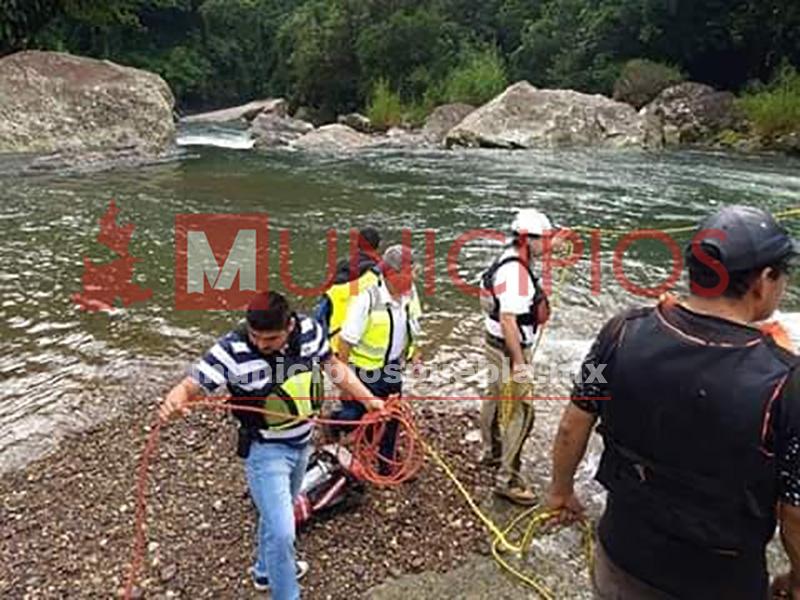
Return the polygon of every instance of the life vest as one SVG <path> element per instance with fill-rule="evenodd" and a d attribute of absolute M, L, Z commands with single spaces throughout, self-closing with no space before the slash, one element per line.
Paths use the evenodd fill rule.
<path fill-rule="evenodd" d="M 309 365 L 304 362 L 298 362 L 290 365 L 287 370 L 290 374 L 282 383 L 276 384 L 268 395 L 264 398 L 262 406 L 266 412 L 263 416 L 263 422 L 269 430 L 277 431 L 290 429 L 299 425 L 318 412 L 323 393 L 321 370 L 318 365 Z"/>
<path fill-rule="evenodd" d="M 272 372 L 283 376 L 283 381 L 274 383 L 264 395 L 263 391 L 258 395 L 233 398 L 232 403 L 264 409 L 264 413 L 245 410 L 233 410 L 233 414 L 241 423 L 244 428 L 252 432 L 256 437 L 267 441 L 271 439 L 278 440 L 303 434 L 306 430 L 311 431 L 313 425 L 309 419 L 318 413 L 322 402 L 323 392 L 323 381 L 322 370 L 319 364 L 297 359 L 284 361 L 280 366 L 274 368 Z"/>
<path fill-rule="evenodd" d="M 495 285 L 494 281 L 497 271 L 503 266 L 512 262 L 517 262 L 525 268 L 534 286 L 534 295 L 531 301 L 529 312 L 515 317 L 521 333 L 523 326 L 532 326 L 535 333 L 539 325 L 543 325 L 549 320 L 550 312 L 549 302 L 546 295 L 542 289 L 538 279 L 534 274 L 529 264 L 522 261 L 519 256 L 509 256 L 496 260 L 484 273 L 481 279 L 481 286 L 484 292 L 481 298 L 481 303 L 489 318 L 499 323 L 500 319 L 500 303 L 494 291 Z"/>
<path fill-rule="evenodd" d="M 325 327 L 333 353 L 339 353 L 339 333 L 346 317 L 348 308 L 353 298 L 368 288 L 378 283 L 379 279 L 376 263 L 367 257 L 362 256 L 360 260 L 356 278 L 352 279 L 350 262 L 342 261 L 338 266 L 333 285 L 324 293 L 315 312 L 315 318 Z"/>
<path fill-rule="evenodd" d="M 367 370 L 381 369 L 388 363 L 395 325 L 391 311 L 387 303 L 382 303 L 379 285 L 373 285 L 365 293 L 369 294 L 370 302 L 370 308 L 363 334 L 358 344 L 351 349 L 349 357 L 350 363 L 359 368 Z M 412 296 L 406 305 L 406 347 L 402 357 L 408 360 L 413 356 L 416 347 L 411 322 L 419 318 L 421 314 L 421 308 L 416 291 L 413 287 Z"/>
<path fill-rule="evenodd" d="M 668 301 L 656 307 L 629 312 L 606 370 L 611 399 L 603 404 L 600 430 L 605 446 L 596 478 L 609 490 L 609 503 L 625 507 L 617 512 L 610 530 L 602 534 L 610 541 L 640 539 L 642 535 L 655 535 L 709 551 L 709 556 L 735 556 L 734 570 L 757 579 L 763 570 L 764 548 L 774 533 L 777 495 L 777 465 L 771 449 L 769 421 L 773 404 L 779 396 L 792 369 L 798 365 L 798 359 L 778 346 L 772 338 L 752 328 L 722 335 L 710 324 L 707 332 L 681 331 L 672 311 L 682 310 Z M 608 546 L 623 563 L 640 553 L 633 542 L 618 542 L 616 547 Z M 643 581 L 659 582 L 659 563 L 651 561 L 650 571 L 632 573 Z M 630 529 L 632 523 L 647 523 L 647 532 Z"/>

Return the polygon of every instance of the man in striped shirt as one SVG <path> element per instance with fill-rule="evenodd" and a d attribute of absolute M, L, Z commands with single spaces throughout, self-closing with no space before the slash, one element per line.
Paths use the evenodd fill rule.
<path fill-rule="evenodd" d="M 311 318 L 291 311 L 285 297 L 275 292 L 265 292 L 254 297 L 248 306 L 246 322 L 221 338 L 190 370 L 189 375 L 169 392 L 160 409 L 160 416 L 164 420 L 177 413 L 186 414 L 192 399 L 202 394 L 228 393 L 234 404 L 264 409 L 266 413 L 241 410 L 233 412 L 240 421 L 240 454 L 244 459 L 249 490 L 259 512 L 257 555 L 250 571 L 256 590 L 271 589 L 272 597 L 278 600 L 296 600 L 300 595 L 297 580 L 309 569 L 306 563 L 295 560 L 293 500 L 300 488 L 308 460 L 313 424 L 309 419 L 314 413 L 315 390 L 321 390 L 320 368 L 325 367 L 336 385 L 352 397 L 360 399 L 370 411 L 383 409 L 383 401 L 373 396 L 348 367 L 333 355 L 322 327 Z"/>

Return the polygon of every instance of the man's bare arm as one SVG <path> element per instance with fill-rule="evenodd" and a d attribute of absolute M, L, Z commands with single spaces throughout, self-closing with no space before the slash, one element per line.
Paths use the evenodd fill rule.
<path fill-rule="evenodd" d="M 191 399 L 201 393 L 201 386 L 192 378 L 188 376 L 171 389 L 159 407 L 159 417 L 164 421 L 168 420 L 173 414 L 180 413 L 186 414 Z"/>
<path fill-rule="evenodd" d="M 348 342 L 340 335 L 338 339 L 338 347 L 337 356 L 341 361 L 346 364 L 349 362 L 349 357 L 352 347 L 352 345 Z"/>
<path fill-rule="evenodd" d="M 522 349 L 519 328 L 517 322 L 516 315 L 509 313 L 500 313 L 500 324 L 503 334 L 505 344 L 511 358 L 512 364 L 516 369 L 526 363 Z"/>
<path fill-rule="evenodd" d="M 789 573 L 779 578 L 774 585 L 790 595 L 789 597 L 796 600 L 800 599 L 800 508 L 781 502 L 778 506 L 778 512 L 780 523 L 781 539 L 792 568 Z"/>
<path fill-rule="evenodd" d="M 582 514 L 583 508 L 574 493 L 574 480 L 577 468 L 585 454 L 588 442 L 597 417 L 585 411 L 570 403 L 564 410 L 554 444 L 553 451 L 551 482 L 547 500 L 547 509 L 556 511 L 565 510 L 573 516 Z"/>

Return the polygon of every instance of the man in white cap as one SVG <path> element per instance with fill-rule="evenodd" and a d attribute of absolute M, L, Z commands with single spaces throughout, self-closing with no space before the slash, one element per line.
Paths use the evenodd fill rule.
<path fill-rule="evenodd" d="M 549 313 L 547 300 L 532 269 L 534 256 L 542 255 L 544 236 L 553 229 L 550 220 L 536 209 L 520 209 L 512 224 L 510 241 L 498 258 L 484 274 L 482 284 L 486 292 L 482 303 L 485 309 L 486 351 L 490 368 L 488 393 L 481 406 L 481 427 L 483 446 L 481 463 L 499 467 L 496 479 L 495 493 L 513 502 L 524 505 L 535 504 L 536 498 L 520 474 L 522 449 L 534 423 L 530 366 L 531 354 L 537 328 L 547 320 Z"/>

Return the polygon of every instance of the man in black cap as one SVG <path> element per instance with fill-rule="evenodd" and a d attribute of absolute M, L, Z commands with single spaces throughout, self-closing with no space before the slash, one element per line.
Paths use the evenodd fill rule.
<path fill-rule="evenodd" d="M 692 293 L 685 301 L 663 300 L 657 307 L 629 310 L 611 319 L 601 331 L 584 362 L 569 406 L 564 411 L 553 449 L 553 473 L 546 504 L 568 520 L 583 511 L 573 489 L 575 473 L 596 423 L 605 443 L 597 478 L 608 491 L 606 508 L 599 523 L 593 580 L 596 598 L 764 600 L 769 595 L 765 550 L 780 518 L 782 539 L 792 570 L 774 581 L 774 593 L 800 599 L 800 382 L 798 358 L 753 324 L 771 317 L 786 289 L 790 267 L 798 254 L 798 244 L 765 212 L 751 207 L 735 206 L 724 208 L 703 222 L 685 253 Z"/>
<path fill-rule="evenodd" d="M 374 227 L 368 226 L 359 230 L 357 241 L 357 254 L 342 259 L 337 263 L 334 279 L 331 285 L 322 296 L 314 312 L 315 319 L 324 327 L 329 339 L 334 354 L 339 354 L 339 333 L 346 317 L 349 304 L 360 292 L 376 284 L 380 276 L 378 264 L 380 257 L 379 252 L 381 237 Z"/>

